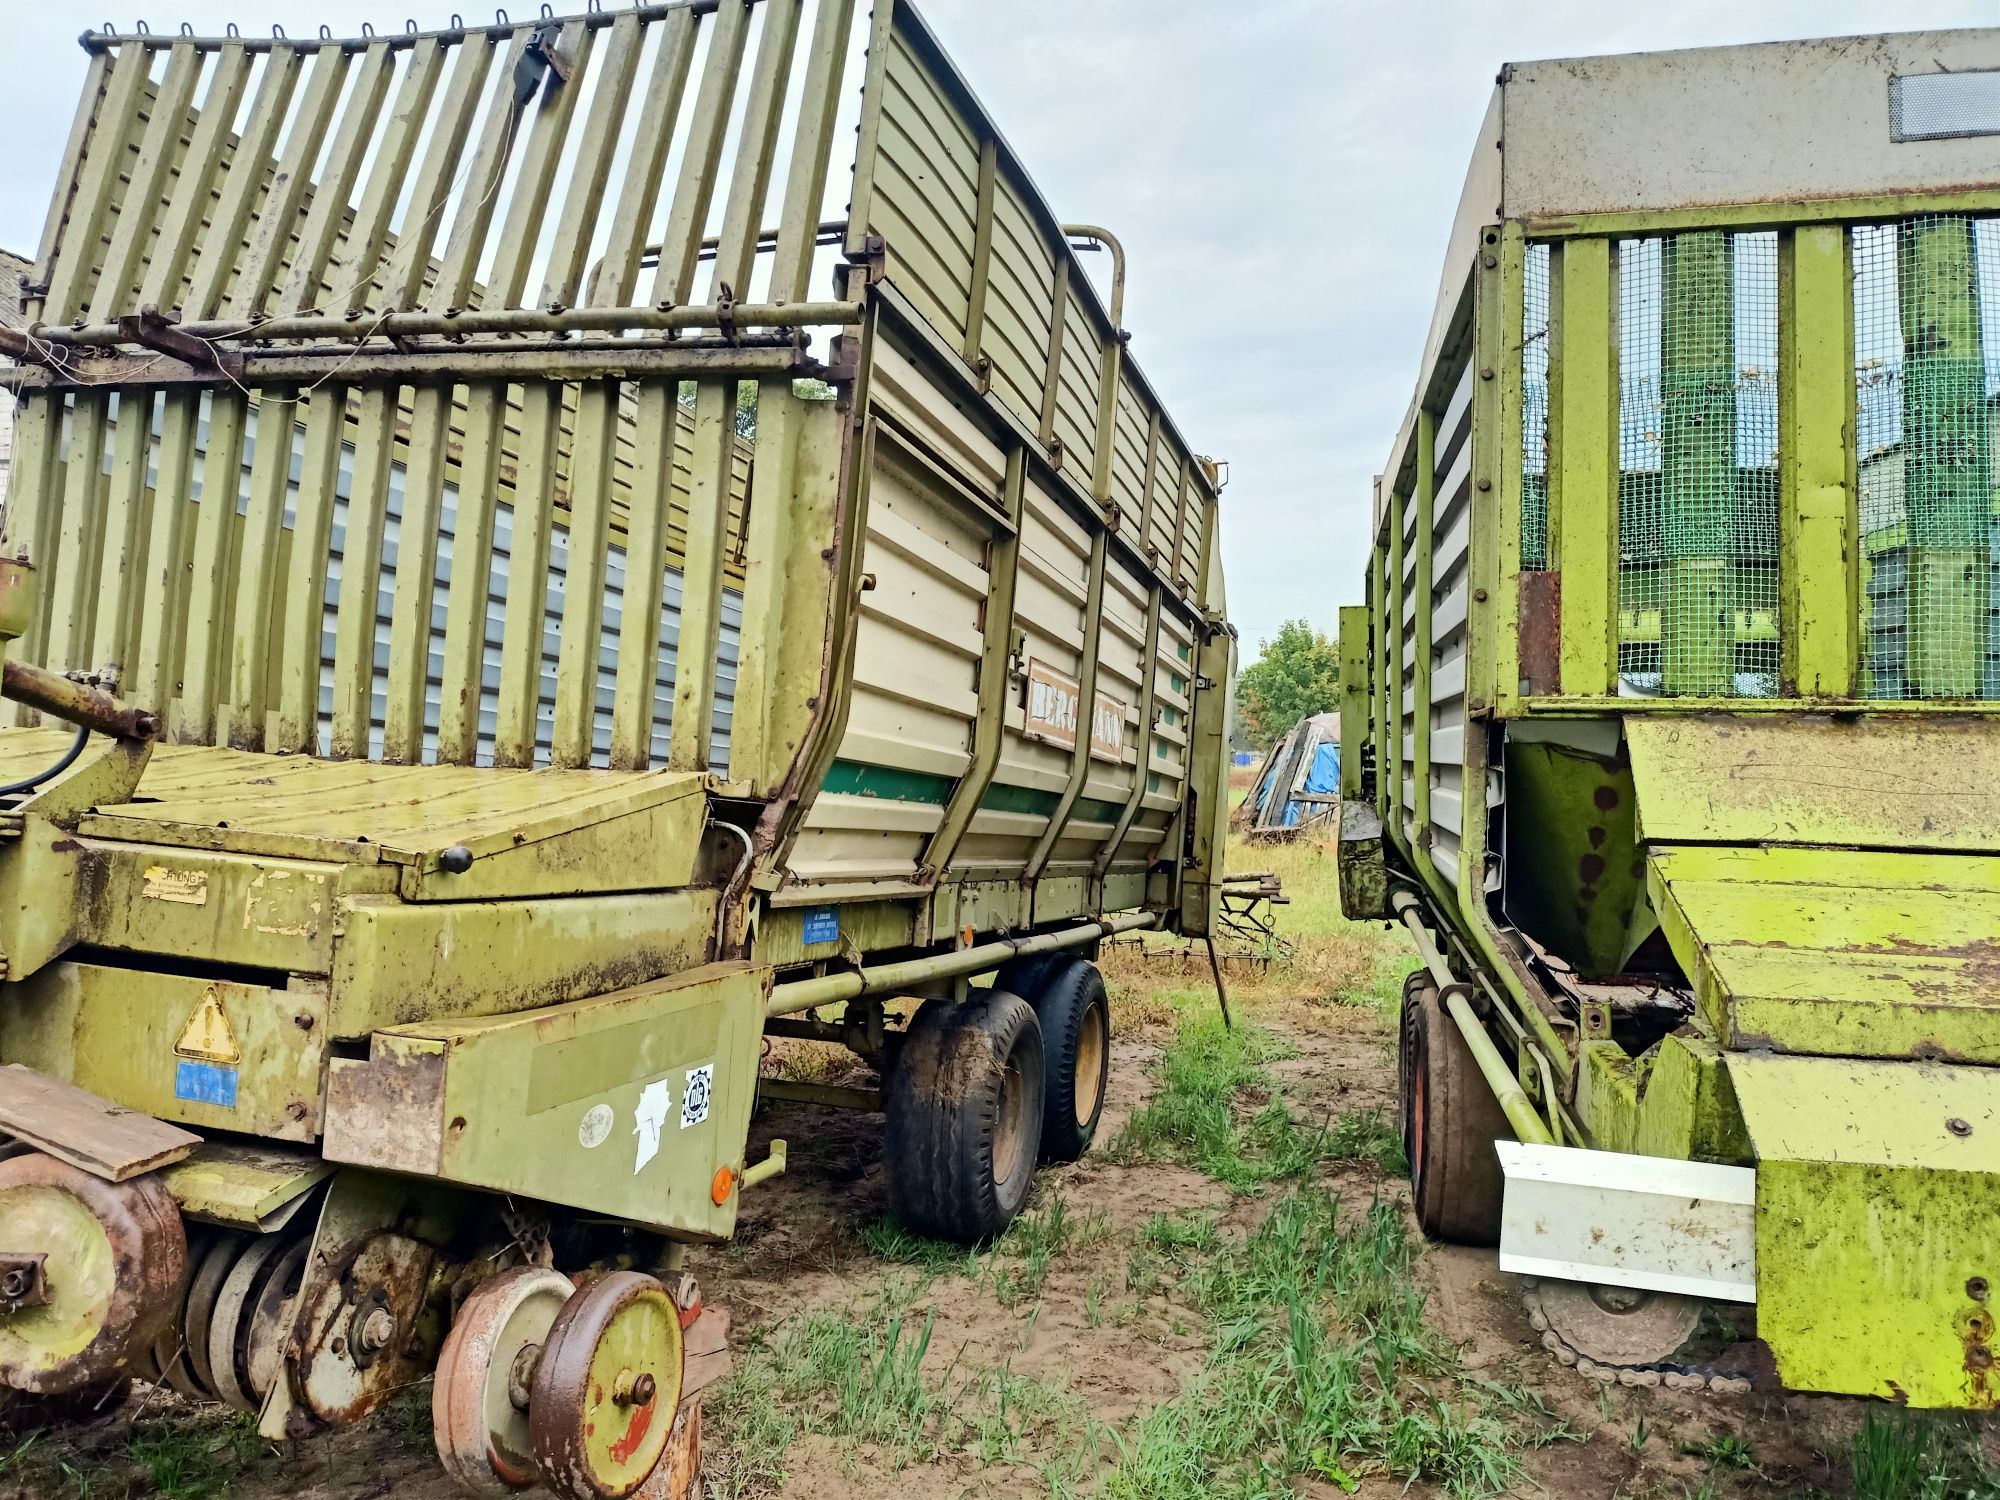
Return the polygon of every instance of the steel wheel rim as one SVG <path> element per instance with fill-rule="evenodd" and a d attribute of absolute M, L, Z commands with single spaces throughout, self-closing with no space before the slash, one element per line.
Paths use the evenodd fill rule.
<path fill-rule="evenodd" d="M 47 1255 L 51 1271 L 48 1301 L 21 1309 L 0 1323 L 0 1382 L 34 1394 L 63 1394 L 119 1375 L 133 1358 L 145 1356 L 172 1313 L 187 1265 L 186 1237 L 177 1205 L 155 1176 L 142 1176 L 114 1185 L 42 1153 L 28 1153 L 0 1161 L 0 1221 L 8 1225 L 9 1248 Z"/>
<path fill-rule="evenodd" d="M 1003 1067 L 993 1143 L 993 1167 L 996 1186 L 1012 1182 L 1021 1165 L 1026 1138 L 1025 1077 L 1017 1062 L 1010 1056 Z"/>
<path fill-rule="evenodd" d="M 644 1484 L 669 1443 L 684 1379 L 684 1352 L 678 1307 L 658 1280 L 637 1272 L 614 1272 L 580 1291 L 567 1302 L 552 1327 L 534 1374 L 529 1418 L 541 1483 L 570 1500 L 620 1500 Z"/>
<path fill-rule="evenodd" d="M 1107 1071 L 1108 1033 L 1107 1007 L 1100 1001 L 1088 1006 L 1083 1016 L 1078 1037 L 1073 1109 L 1076 1124 L 1080 1127 L 1087 1126 L 1095 1116 L 1101 1101 Z"/>
<path fill-rule="evenodd" d="M 466 1488 L 478 1494 L 505 1495 L 536 1483 L 537 1474 L 528 1414 L 515 1406 L 510 1393 L 515 1361 L 525 1347 L 542 1344 L 573 1289 L 567 1278 L 552 1270 L 524 1266 L 500 1274 L 477 1289 L 459 1310 L 438 1360 L 433 1390 L 433 1437 L 443 1466 Z"/>

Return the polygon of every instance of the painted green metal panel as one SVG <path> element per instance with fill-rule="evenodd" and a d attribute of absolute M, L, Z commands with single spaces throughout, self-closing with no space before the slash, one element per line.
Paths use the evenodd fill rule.
<path fill-rule="evenodd" d="M 1615 677 L 1617 617 L 1618 487 L 1616 482 L 1618 376 L 1612 314 L 1614 291 L 1609 242 L 1576 239 L 1562 244 L 1551 275 L 1549 430 L 1549 520 L 1551 563 L 1562 572 L 1560 676 L 1566 692 L 1607 691 Z"/>
<path fill-rule="evenodd" d="M 1851 480 L 1854 383 L 1847 373 L 1853 366 L 1853 317 L 1846 232 L 1837 225 L 1803 225 L 1781 239 L 1780 288 L 1780 609 L 1790 628 L 1781 632 L 1782 684 L 1802 696 L 1846 697 L 1854 691 L 1856 615 L 1850 604 L 1855 592 L 1855 491 Z"/>
<path fill-rule="evenodd" d="M 377 1032 L 368 1059 L 339 1059 L 329 1069 L 325 1150 L 328 1158 L 561 1202 L 689 1237 L 720 1240 L 733 1228 L 739 1199 L 733 1191 L 714 1203 L 710 1189 L 719 1168 L 741 1174 L 761 1040 L 766 976 L 746 965 L 710 965 L 659 981 L 498 1020 L 452 1023 L 422 1022 Z"/>
<path fill-rule="evenodd" d="M 2000 934 L 2000 857 L 1774 847 L 1738 849 L 1654 845 L 1648 857 L 1648 885 L 1676 955 L 1693 980 L 1702 1013 L 1718 1039 L 1728 1046 L 1815 1054 L 2000 1063 L 2000 1004 L 1989 982 Z"/>
<path fill-rule="evenodd" d="M 1993 1288 L 2000 1276 L 1993 1226 L 2000 1218 L 2000 1070 L 1934 1064 L 1775 1057 L 1734 1052 L 1729 1070 L 1757 1155 L 1758 1333 L 1774 1353 L 1781 1378 L 1796 1388 L 1867 1395 L 1916 1406 L 1992 1409 L 1995 1405 Z"/>

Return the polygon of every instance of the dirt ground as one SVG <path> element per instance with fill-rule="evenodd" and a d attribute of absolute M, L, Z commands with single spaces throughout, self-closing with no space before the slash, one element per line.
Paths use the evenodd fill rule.
<path fill-rule="evenodd" d="M 1319 1159 L 1303 1183 L 1230 1187 L 1207 1171 L 1121 1146 L 1128 1122 L 1162 1086 L 1163 1059 L 1181 1021 L 1205 1005 L 1194 976 L 1129 960 L 1113 972 L 1121 1035 L 1097 1150 L 1079 1164 L 1046 1169 L 1031 1215 L 983 1255 L 912 1240 L 886 1223 L 879 1118 L 778 1106 L 758 1118 L 752 1156 L 780 1135 L 790 1144 L 790 1172 L 748 1196 L 735 1244 L 694 1260 L 709 1303 L 732 1310 L 738 1376 L 708 1401 L 708 1474 L 712 1495 L 812 1500 L 1100 1494 L 1126 1500 L 1193 1494 L 1282 1495 L 1286 1487 L 1231 1474 L 1181 1482 L 1138 1476 L 1149 1420 L 1185 1394 L 1230 1336 L 1210 1324 L 1190 1265 L 1225 1266 L 1286 1190 L 1337 1194 L 1341 1223 L 1357 1224 L 1377 1202 L 1392 1204 L 1413 1241 L 1402 1178 L 1377 1159 Z M 1505 1492 L 1576 1500 L 1813 1495 L 1945 1500 L 1981 1489 L 1860 1484 L 1851 1457 L 1864 1403 L 1766 1394 L 1735 1397 L 1602 1387 L 1555 1366 L 1527 1324 L 1515 1285 L 1487 1252 L 1420 1246 L 1413 1264 L 1426 1320 L 1456 1361 L 1399 1388 L 1412 1403 L 1482 1400 L 1502 1415 L 1488 1438 L 1514 1465 Z M 238 1496 L 246 1500 L 441 1500 L 455 1493 L 430 1456 L 426 1386 L 359 1429 L 287 1450 L 257 1442 L 245 1425 L 141 1386 L 123 1407 L 64 1434 L 0 1440 L 0 1497 Z M 1305 990 L 1265 975 L 1237 996 L 1268 1057 L 1246 1109 L 1278 1101 L 1293 1120 L 1320 1128 L 1393 1119 L 1395 1080 L 1384 1001 L 1400 970 L 1385 937 L 1351 937 L 1335 919 L 1317 924 L 1353 951 L 1301 959 Z M 1283 1483 L 1301 1497 L 1477 1494 L 1478 1483 L 1443 1484 L 1331 1454 Z M 1175 1260 L 1176 1225 L 1209 1237 L 1209 1260 Z M 795 1056 L 793 1071 L 823 1067 Z"/>

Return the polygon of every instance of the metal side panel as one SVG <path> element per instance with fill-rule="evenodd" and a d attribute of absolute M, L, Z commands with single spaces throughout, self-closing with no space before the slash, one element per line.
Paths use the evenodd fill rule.
<path fill-rule="evenodd" d="M 1642 837 L 1649 842 L 1778 843 L 1977 853 L 2000 849 L 2000 724 L 1972 716 L 1867 714 L 1849 718 L 1803 713 L 1780 716 L 1713 714 L 1688 717 L 1629 714 L 1624 725 L 1633 768 Z"/>
<path fill-rule="evenodd" d="M 1757 1155 L 1758 1335 L 1770 1346 L 1786 1386 L 1871 1396 L 1913 1406 L 1992 1410 L 1995 1405 L 1993 1286 L 2000 1285 L 2000 1248 L 1992 1229 L 2000 1219 L 2000 1069 L 1937 1064 L 1771 1056 L 1738 1052 L 1727 1055 L 1732 1084 Z"/>
<path fill-rule="evenodd" d="M 703 1239 L 722 1239 L 734 1225 L 736 1192 L 711 1193 L 720 1173 L 741 1174 L 761 1037 L 765 974 L 741 964 L 715 964 L 616 992 L 496 1020 L 415 1024 L 376 1033 L 367 1059 L 340 1059 L 329 1070 L 325 1154 L 332 1160 L 423 1174 L 585 1209 Z"/>
<path fill-rule="evenodd" d="M 1648 854 L 1648 890 L 1676 956 L 1694 981 L 1703 1014 L 1725 1045 L 1794 1053 L 2000 1063 L 2000 1001 L 1991 979 L 2000 950 L 2000 856 L 1889 853 L 1864 850 L 1655 846 Z"/>
<path fill-rule="evenodd" d="M 1506 1179 L 1499 1258 L 1501 1270 L 1523 1275 L 1644 1289 L 1737 1302 L 1757 1301 L 1755 1210 L 1756 1173 L 1753 1169 L 1602 1151 L 1501 1141 L 1496 1143 Z"/>

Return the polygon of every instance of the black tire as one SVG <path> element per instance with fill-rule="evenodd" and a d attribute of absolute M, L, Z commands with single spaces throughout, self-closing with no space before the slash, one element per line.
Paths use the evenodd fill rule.
<path fill-rule="evenodd" d="M 1493 1142 L 1512 1137 L 1511 1129 L 1429 974 L 1420 970 L 1406 979 L 1402 1006 L 1398 1065 L 1404 1147 L 1410 1167 L 1413 1204 L 1420 1228 L 1432 1240 L 1471 1246 L 1492 1246 L 1499 1240 L 1504 1179 Z"/>
<path fill-rule="evenodd" d="M 1095 965 L 1080 958 L 1058 957 L 1041 970 L 1039 987 L 1020 992 L 1034 1008 L 1041 1027 L 1045 1056 L 1044 1105 L 1040 1159 L 1045 1162 L 1074 1162 L 1087 1152 L 1096 1134 L 1108 1085 L 1111 1031 L 1108 999 L 1102 977 Z"/>
<path fill-rule="evenodd" d="M 1042 1036 L 1032 1007 L 1017 995 L 998 991 L 962 1003 L 939 999 L 927 1000 L 908 1027 L 886 1090 L 885 1162 L 890 1213 L 908 1229 L 928 1237 L 975 1245 L 999 1235 L 1027 1202 L 1038 1157 L 1043 1109 L 1044 1069 Z"/>
<path fill-rule="evenodd" d="M 1054 967 L 1067 961 L 1067 956 L 1060 953 L 1048 953 L 1010 959 L 996 972 L 992 989 L 1017 995 L 1037 1006 L 1037 999 Z"/>

